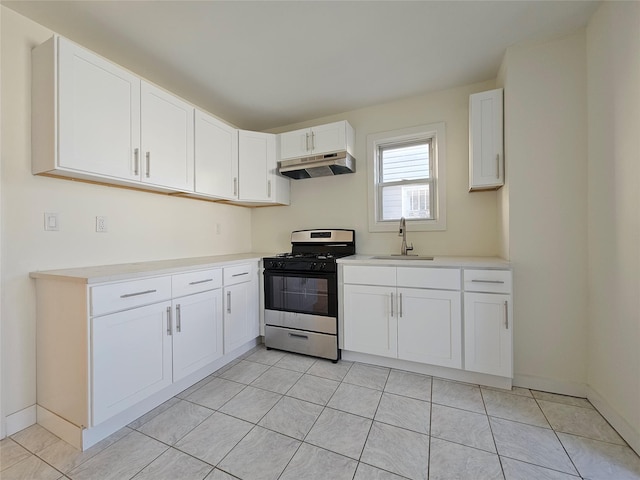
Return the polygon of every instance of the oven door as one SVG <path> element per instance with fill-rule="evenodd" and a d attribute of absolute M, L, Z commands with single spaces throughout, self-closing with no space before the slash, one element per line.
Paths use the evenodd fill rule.
<path fill-rule="evenodd" d="M 296 313 L 298 317 L 329 317 L 333 319 L 337 319 L 337 283 L 336 274 L 315 272 L 297 272 L 277 270 L 264 270 L 264 295 L 266 311 Z M 266 314 L 265 323 L 269 322 Z M 268 316 L 274 319 L 274 314 Z"/>

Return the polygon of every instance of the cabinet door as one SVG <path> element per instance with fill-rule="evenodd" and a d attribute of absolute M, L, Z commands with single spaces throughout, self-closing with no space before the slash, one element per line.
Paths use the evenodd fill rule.
<path fill-rule="evenodd" d="M 184 191 L 193 191 L 194 181 L 194 108 L 180 99 L 154 86 L 143 81 L 141 85 L 141 129 L 142 155 L 141 162 L 142 182 Z"/>
<path fill-rule="evenodd" d="M 100 317 L 95 317 L 91 320 L 92 412 L 92 425 L 94 426 L 168 386 L 172 383 L 172 338 L 168 329 L 168 317 L 171 307 L 171 302 L 164 302 Z"/>
<path fill-rule="evenodd" d="M 512 377 L 512 308 L 509 295 L 476 293 L 464 293 L 465 353 L 465 369 L 472 371 L 508 377 Z"/>
<path fill-rule="evenodd" d="M 344 285 L 344 349 L 353 351 L 397 358 L 397 303 L 395 299 L 396 291 L 395 287 L 386 287 L 355 285 Z"/>
<path fill-rule="evenodd" d="M 279 159 L 282 160 L 303 157 L 311 154 L 311 132 L 309 128 L 297 130 L 279 134 Z"/>
<path fill-rule="evenodd" d="M 195 192 L 210 195 L 217 198 L 238 199 L 238 130 L 201 111 L 196 110 L 195 123 Z"/>
<path fill-rule="evenodd" d="M 316 155 L 341 151 L 346 149 L 346 134 L 345 121 L 328 124 L 314 127 L 311 130 L 311 143 L 313 155 Z"/>
<path fill-rule="evenodd" d="M 222 295 L 222 289 L 218 289 L 184 297 L 174 300 L 173 345 L 173 378 L 174 382 L 194 372 L 219 358 L 223 355 Z"/>
<path fill-rule="evenodd" d="M 224 352 L 227 353 L 244 344 L 251 339 L 253 334 L 252 323 L 255 317 L 255 312 L 252 312 L 254 296 L 252 295 L 251 282 L 247 282 L 229 286 L 224 288 Z"/>
<path fill-rule="evenodd" d="M 503 133 L 503 93 L 502 88 L 470 95 L 470 171 L 469 176 L 470 190 L 476 190 L 496 188 L 504 184 Z"/>
<path fill-rule="evenodd" d="M 58 76 L 58 164 L 65 168 L 122 179 L 139 180 L 138 168 L 140 140 L 140 80 L 128 72 L 64 39 L 59 37 Z"/>
<path fill-rule="evenodd" d="M 276 166 L 276 148 L 275 135 L 241 130 L 239 134 L 239 199 L 243 201 L 268 202 L 272 201 L 274 192 L 274 186 L 269 174 Z"/>
<path fill-rule="evenodd" d="M 460 292 L 434 290 L 399 288 L 398 292 L 399 302 L 398 335 L 398 358 L 418 362 L 455 368 L 462 368 L 462 339 L 461 296 Z"/>

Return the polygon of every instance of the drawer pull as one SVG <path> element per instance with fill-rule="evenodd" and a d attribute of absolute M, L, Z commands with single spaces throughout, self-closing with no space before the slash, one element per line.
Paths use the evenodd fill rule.
<path fill-rule="evenodd" d="M 471 282 L 476 283 L 480 283 L 499 284 L 503 284 L 506 282 L 499 280 L 486 280 L 472 279 Z"/>
<path fill-rule="evenodd" d="M 120 298 L 129 298 L 131 297 L 143 295 L 157 292 L 157 290 L 155 289 L 153 289 L 149 290 L 121 295 Z"/>
<path fill-rule="evenodd" d="M 242 272 L 244 273 L 233 274 L 232 277 L 237 277 L 245 275 L 247 275 L 250 273 L 248 272 Z"/>
<path fill-rule="evenodd" d="M 207 279 L 196 281 L 190 282 L 189 285 L 195 285 L 204 283 L 211 282 L 214 280 L 210 278 L 211 279 Z"/>
<path fill-rule="evenodd" d="M 306 339 L 308 340 L 308 335 L 297 334 L 293 333 L 288 333 L 289 336 L 292 337 Z"/>

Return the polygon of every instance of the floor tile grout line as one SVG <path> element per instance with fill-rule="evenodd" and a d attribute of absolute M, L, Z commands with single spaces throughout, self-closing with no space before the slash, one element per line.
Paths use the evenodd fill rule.
<path fill-rule="evenodd" d="M 9 467 L 0 471 L 5 472 L 11 468 L 15 467 L 21 463 L 31 459 L 31 457 L 34 457 L 41 461 L 52 468 L 62 476 L 57 478 L 59 479 L 63 477 L 66 477 L 66 473 L 61 471 L 53 465 L 39 456 L 38 454 L 34 453 L 21 444 L 17 444 L 23 448 L 28 451 L 30 455 L 20 461 L 15 463 Z M 10 438 L 9 436 L 5 438 Z M 0 474 L 0 479 L 2 476 Z"/>
<path fill-rule="evenodd" d="M 583 479 L 582 475 L 578 472 L 578 474 L 571 473 L 547 466 L 541 465 L 520 459 L 507 455 L 499 455 L 500 458 L 504 458 L 516 461 L 517 462 L 526 464 L 541 468 L 566 475 L 572 476 L 573 477 Z"/>
<path fill-rule="evenodd" d="M 432 447 L 431 443 L 432 439 L 433 411 L 433 377 L 431 377 L 429 392 L 429 426 L 428 445 L 427 468 L 427 480 L 430 476 Z"/>
<path fill-rule="evenodd" d="M 481 388 L 479 388 L 481 397 L 487 420 L 493 443 L 498 460 L 502 474 L 503 478 L 507 478 L 504 470 L 504 466 L 497 446 L 497 442 L 495 436 L 488 412 L 486 402 L 484 398 L 484 394 Z"/>

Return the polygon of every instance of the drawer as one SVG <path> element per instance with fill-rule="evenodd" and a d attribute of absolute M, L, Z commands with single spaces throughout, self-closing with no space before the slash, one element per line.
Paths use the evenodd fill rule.
<path fill-rule="evenodd" d="M 252 280 L 252 275 L 254 271 L 255 266 L 252 264 L 243 264 L 241 265 L 226 267 L 223 269 L 224 283 L 225 286 L 232 285 Z"/>
<path fill-rule="evenodd" d="M 406 287 L 436 289 L 457 290 L 461 290 L 461 275 L 459 269 L 439 268 L 409 267 L 397 267 L 397 285 L 400 287 Z"/>
<path fill-rule="evenodd" d="M 464 287 L 465 291 L 493 293 L 503 293 L 510 294 L 512 290 L 512 273 L 508 270 L 481 270 L 465 269 L 463 274 L 464 276 Z"/>
<path fill-rule="evenodd" d="M 343 266 L 343 283 L 348 284 L 378 285 L 383 286 L 396 286 L 396 267 L 374 266 Z"/>
<path fill-rule="evenodd" d="M 112 312 L 121 311 L 166 300 L 171 299 L 171 276 L 164 276 L 124 282 L 91 287 L 91 316 L 97 316 Z"/>
<path fill-rule="evenodd" d="M 174 275 L 172 277 L 172 293 L 174 298 L 210 290 L 222 287 L 222 269 L 216 269 L 204 270 Z"/>

